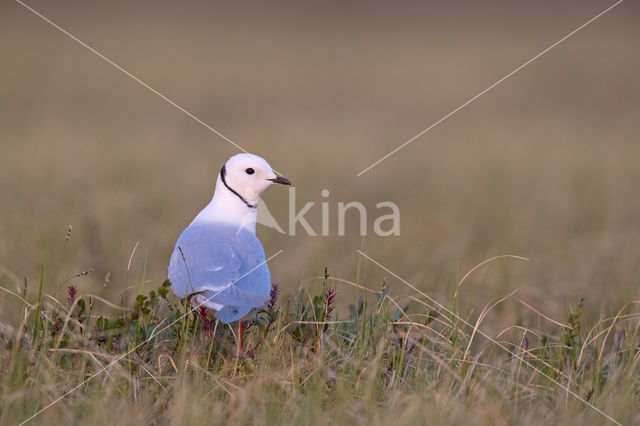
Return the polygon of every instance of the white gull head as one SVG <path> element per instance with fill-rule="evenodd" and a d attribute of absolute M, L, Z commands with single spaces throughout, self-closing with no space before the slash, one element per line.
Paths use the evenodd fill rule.
<path fill-rule="evenodd" d="M 218 176 L 213 197 L 210 203 L 195 217 L 194 222 L 223 222 L 236 225 L 255 232 L 258 202 L 261 194 L 271 185 L 275 183 L 286 185 L 291 185 L 290 181 L 283 177 L 277 175 L 266 160 L 256 155 L 246 153 L 242 153 L 233 156 L 224 164 Z"/>

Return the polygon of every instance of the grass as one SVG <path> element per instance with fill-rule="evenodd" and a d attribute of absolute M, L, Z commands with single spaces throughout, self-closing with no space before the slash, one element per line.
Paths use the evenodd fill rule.
<path fill-rule="evenodd" d="M 360 283 L 330 276 L 325 268 L 325 275 L 308 280 L 297 293 L 280 295 L 276 284 L 266 309 L 249 323 L 243 349 L 233 328 L 210 319 L 197 310 L 189 309 L 171 294 L 168 280 L 146 294 L 138 294 L 130 307 L 119 307 L 94 296 L 83 294 L 70 283 L 65 301 L 44 293 L 40 299 L 28 300 L 6 289 L 23 308 L 14 328 L 4 323 L 0 332 L 0 424 L 19 424 L 69 391 L 66 396 L 29 421 L 35 424 L 67 423 L 182 424 L 207 423 L 298 424 L 347 423 L 366 424 L 479 424 L 523 424 L 542 423 L 604 424 L 609 421 L 588 403 L 624 424 L 638 423 L 640 407 L 640 313 L 635 308 L 639 302 L 629 303 L 616 312 L 590 324 L 583 319 L 584 299 L 567 306 L 564 320 L 552 320 L 521 300 L 541 320 L 539 329 L 514 324 L 485 340 L 482 321 L 491 310 L 514 295 L 494 298 L 479 314 L 455 312 L 457 295 L 442 309 L 419 294 L 393 294 L 385 282 Z M 350 287 L 360 294 L 359 300 L 345 300 L 343 296 Z"/>

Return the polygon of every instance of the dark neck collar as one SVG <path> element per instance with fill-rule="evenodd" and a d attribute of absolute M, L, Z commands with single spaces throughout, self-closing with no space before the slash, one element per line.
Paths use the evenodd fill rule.
<path fill-rule="evenodd" d="M 257 209 L 257 203 L 255 204 L 251 204 L 242 196 L 228 185 L 225 178 L 226 172 L 225 166 L 223 166 L 220 172 L 221 179 L 226 188 L 238 197 L 241 201 L 245 203 L 246 206 L 253 209 Z"/>

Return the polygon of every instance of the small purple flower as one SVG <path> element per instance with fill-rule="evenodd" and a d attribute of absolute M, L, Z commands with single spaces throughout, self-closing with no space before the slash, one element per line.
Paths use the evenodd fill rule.
<path fill-rule="evenodd" d="M 327 317 L 334 309 L 333 304 L 335 297 L 336 293 L 336 289 L 328 289 L 325 294 L 325 310 L 327 314 Z"/>
<path fill-rule="evenodd" d="M 280 291 L 279 286 L 277 283 L 272 283 L 272 285 L 270 293 L 270 297 L 266 307 L 267 310 L 271 312 L 275 309 L 275 307 L 279 294 Z"/>
<path fill-rule="evenodd" d="M 212 333 L 211 332 L 211 322 L 207 315 L 207 309 L 205 306 L 201 305 L 198 308 L 198 313 L 201 320 L 203 324 L 203 327 L 207 333 L 208 334 Z"/>
<path fill-rule="evenodd" d="M 72 284 L 71 283 L 68 287 L 68 303 L 70 308 L 72 304 L 73 304 L 77 295 L 77 287 Z"/>

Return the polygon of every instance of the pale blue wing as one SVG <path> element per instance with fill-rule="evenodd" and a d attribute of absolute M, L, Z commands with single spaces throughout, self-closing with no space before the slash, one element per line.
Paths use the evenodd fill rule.
<path fill-rule="evenodd" d="M 172 289 L 176 295 L 182 298 L 189 294 L 198 293 L 208 301 L 226 306 L 215 315 L 225 322 L 234 321 L 244 316 L 254 307 L 262 307 L 268 298 L 271 285 L 269 271 L 265 261 L 264 251 L 259 241 L 252 232 L 220 224 L 211 223 L 207 224 L 191 224 L 182 234 L 178 240 L 169 267 L 169 279 L 172 284 Z M 178 248 L 182 249 L 184 260 Z"/>
<path fill-rule="evenodd" d="M 172 284 L 172 289 L 178 297 L 183 298 L 188 295 L 206 290 L 217 291 L 222 290 L 227 285 L 240 277 L 241 260 L 226 237 L 226 233 L 217 232 L 213 229 L 205 229 L 201 226 L 195 227 L 191 226 L 186 228 L 178 240 L 170 261 L 168 276 Z"/>

